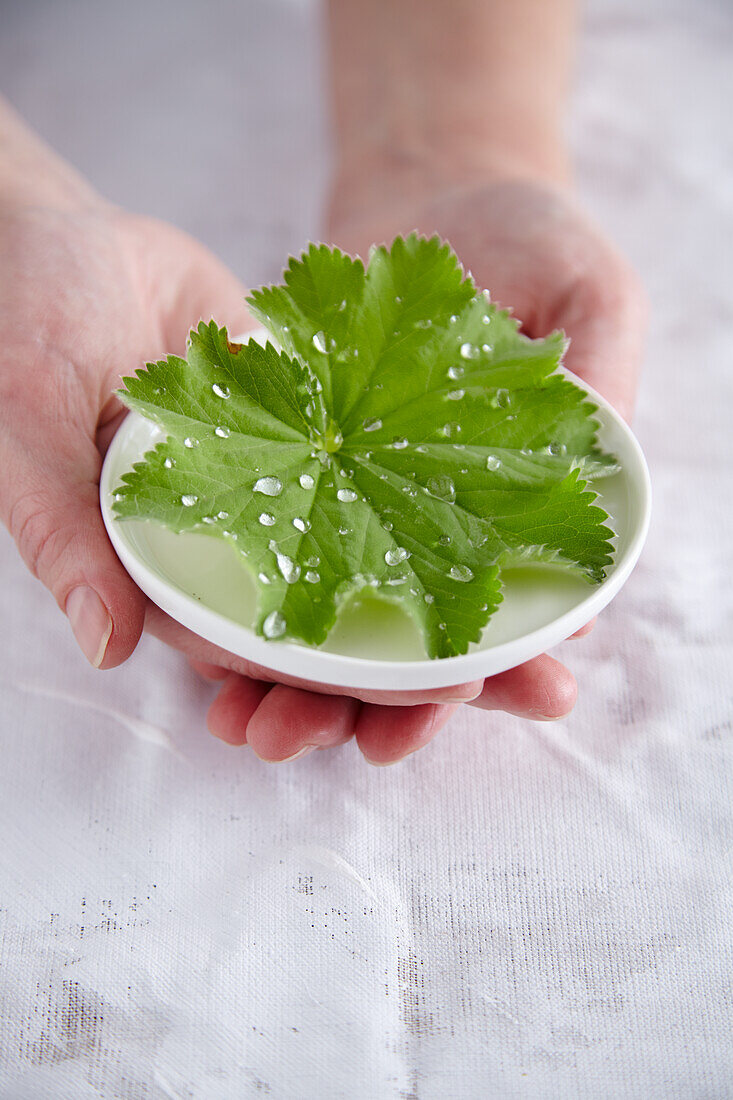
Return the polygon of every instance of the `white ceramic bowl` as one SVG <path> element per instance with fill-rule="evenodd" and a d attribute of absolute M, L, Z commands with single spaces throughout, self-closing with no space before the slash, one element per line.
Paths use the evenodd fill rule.
<path fill-rule="evenodd" d="M 619 457 L 622 472 L 594 483 L 600 505 L 607 511 L 616 534 L 614 560 L 603 583 L 595 587 L 550 567 L 528 567 L 504 572 L 504 599 L 480 639 L 464 656 L 435 660 L 426 659 L 415 624 L 396 607 L 370 600 L 346 608 L 322 648 L 260 637 L 252 628 L 256 607 L 256 588 L 232 547 L 205 534 L 176 534 L 153 521 L 117 521 L 112 511 L 112 493 L 121 476 L 164 436 L 158 427 L 136 414 L 130 414 L 122 423 L 105 457 L 100 484 L 101 510 L 111 542 L 129 574 L 150 599 L 181 624 L 211 642 L 272 671 L 323 684 L 355 689 L 413 690 L 454 685 L 498 673 L 533 658 L 568 637 L 601 611 L 620 590 L 638 559 L 647 534 L 651 507 L 651 488 L 648 470 L 641 448 L 627 425 L 605 400 L 576 377 L 565 372 L 597 402 L 601 447 Z"/>

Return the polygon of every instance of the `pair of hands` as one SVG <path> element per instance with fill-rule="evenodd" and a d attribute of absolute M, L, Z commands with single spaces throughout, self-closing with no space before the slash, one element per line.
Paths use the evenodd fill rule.
<path fill-rule="evenodd" d="M 188 331 L 201 318 L 213 317 L 234 333 L 253 327 L 244 303 L 245 287 L 204 248 L 172 226 L 123 213 L 64 175 L 55 192 L 52 177 L 39 203 L 16 194 L 0 208 L 0 342 L 5 352 L 0 368 L 0 513 L 30 570 L 44 583 L 68 616 L 81 648 L 92 663 L 106 670 L 128 659 L 144 628 L 184 653 L 195 670 L 222 685 L 207 717 L 211 733 L 233 745 L 248 743 L 263 760 L 282 761 L 355 738 L 370 763 L 391 764 L 426 744 L 462 702 L 540 720 L 562 717 L 575 703 L 576 684 L 569 670 L 547 655 L 497 676 L 458 687 L 417 692 L 363 692 L 351 698 L 323 685 L 286 680 L 203 641 L 151 605 L 122 568 L 107 538 L 97 501 L 101 459 L 125 411 L 112 395 L 122 376 L 148 360 L 183 352 Z M 633 272 L 564 191 L 540 182 L 496 179 L 469 189 L 425 197 L 405 213 L 380 207 L 376 215 L 344 216 L 335 202 L 330 235 L 344 249 L 366 255 L 369 245 L 415 228 L 447 238 L 465 265 L 498 302 L 512 306 L 530 337 L 563 327 L 572 340 L 566 365 L 606 396 L 627 417 L 631 414 L 644 329 L 643 297 Z"/>

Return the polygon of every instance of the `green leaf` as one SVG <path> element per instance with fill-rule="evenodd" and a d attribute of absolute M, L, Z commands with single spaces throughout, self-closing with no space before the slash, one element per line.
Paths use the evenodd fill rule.
<path fill-rule="evenodd" d="M 612 559 L 611 532 L 587 482 L 617 468 L 596 446 L 595 405 L 557 369 L 566 343 L 561 333 L 531 341 L 467 279 L 447 243 L 413 235 L 372 251 L 368 267 L 337 250 L 314 244 L 285 270 L 283 285 L 254 291 L 249 305 L 283 350 L 253 342 L 235 346 L 213 321 L 192 331 L 186 360 L 171 356 L 124 380 L 123 402 L 159 424 L 168 436 L 122 477 L 114 505 L 117 517 L 154 519 L 180 532 L 198 530 L 230 541 L 256 579 L 259 592 L 257 629 L 267 637 L 294 637 L 314 646 L 323 643 L 341 608 L 358 591 L 400 603 L 419 624 L 430 657 L 456 656 L 477 640 L 501 600 L 501 569 L 523 562 L 557 565 L 598 583 Z"/>

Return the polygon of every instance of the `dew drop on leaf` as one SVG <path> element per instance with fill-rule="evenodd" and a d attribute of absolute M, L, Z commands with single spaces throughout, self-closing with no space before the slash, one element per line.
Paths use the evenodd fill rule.
<path fill-rule="evenodd" d="M 459 317 L 455 314 L 451 314 L 453 315 L 450 315 L 449 321 L 451 324 L 455 324 L 457 322 L 458 318 Z"/>
<path fill-rule="evenodd" d="M 473 344 L 469 342 L 461 343 L 460 352 L 461 357 L 467 360 L 473 360 L 479 357 L 479 349 Z"/>
<path fill-rule="evenodd" d="M 432 325 L 432 319 L 420 319 L 415 322 L 415 328 L 424 329 L 429 329 Z"/>
<path fill-rule="evenodd" d="M 454 482 L 449 476 L 435 476 L 428 479 L 426 487 L 431 495 L 448 502 L 454 502 L 456 499 L 456 491 Z"/>
<path fill-rule="evenodd" d="M 203 523 L 211 525 L 216 523 L 216 518 L 211 515 L 206 515 L 201 518 Z"/>
<path fill-rule="evenodd" d="M 217 514 L 217 518 L 220 519 L 224 519 L 229 518 L 229 513 L 226 511 L 221 510 Z"/>
<path fill-rule="evenodd" d="M 217 426 L 215 429 L 215 435 L 221 438 L 229 438 L 231 433 L 229 429 L 223 426 Z"/>
<path fill-rule="evenodd" d="M 395 449 L 405 449 L 408 445 L 408 440 L 403 437 L 394 437 L 391 446 Z"/>
<path fill-rule="evenodd" d="M 285 633 L 287 626 L 286 620 L 279 611 L 272 611 L 265 619 L 262 627 L 264 635 L 269 639 L 274 639 L 280 637 Z"/>
<path fill-rule="evenodd" d="M 457 380 L 462 377 L 465 371 L 464 367 L 460 365 L 454 365 L 449 367 L 447 373 L 449 379 L 453 380 Z"/>
<path fill-rule="evenodd" d="M 298 530 L 303 533 L 305 533 L 310 530 L 311 524 L 309 520 L 295 516 L 292 521 L 292 525 Z"/>
<path fill-rule="evenodd" d="M 212 385 L 212 389 L 215 395 L 223 399 L 228 399 L 230 396 L 230 391 L 228 387 L 220 385 L 219 383 L 215 383 Z"/>
<path fill-rule="evenodd" d="M 491 317 L 489 314 L 485 314 L 482 318 L 482 324 L 487 325 L 491 323 Z"/>
<path fill-rule="evenodd" d="M 468 566 L 462 564 L 452 565 L 449 571 L 450 578 L 460 582 L 468 582 L 472 580 L 474 575 L 472 571 Z"/>
<path fill-rule="evenodd" d="M 438 544 L 445 547 L 449 546 L 451 543 L 451 537 L 446 534 L 442 534 L 438 539 Z"/>
<path fill-rule="evenodd" d="M 263 572 L 259 572 L 258 577 L 261 583 L 268 585 L 271 583 L 271 578 L 267 574 Z"/>
<path fill-rule="evenodd" d="M 482 351 L 487 354 L 492 352 L 493 350 L 493 346 L 487 343 L 483 343 L 485 344 L 482 344 Z"/>
<path fill-rule="evenodd" d="M 344 526 L 339 526 L 338 531 L 339 535 L 344 536 L 348 535 L 350 533 L 350 529 L 349 528 Z"/>
<path fill-rule="evenodd" d="M 464 397 L 466 392 L 465 389 L 460 388 L 449 391 L 447 395 L 447 399 L 452 400 L 460 400 Z"/>
<path fill-rule="evenodd" d="M 315 483 L 314 479 L 311 475 L 306 473 L 299 476 L 299 483 L 302 488 L 308 490 L 313 489 Z"/>
<path fill-rule="evenodd" d="M 306 566 L 311 567 L 317 567 L 320 563 L 320 557 L 317 555 L 313 555 L 308 558 L 305 561 Z"/>
<path fill-rule="evenodd" d="M 567 449 L 566 445 L 558 442 L 553 442 L 548 445 L 548 450 L 550 454 L 558 456 L 563 456 L 567 453 Z"/>
<path fill-rule="evenodd" d="M 274 525 L 276 521 L 276 517 L 270 513 L 264 512 L 259 515 L 259 523 L 265 526 L 270 526 Z"/>
<path fill-rule="evenodd" d="M 495 455 L 491 454 L 487 456 L 486 462 L 486 466 L 487 470 L 491 471 L 495 471 L 500 469 L 502 464 L 501 459 Z"/>
<path fill-rule="evenodd" d="M 382 427 L 382 420 L 376 417 L 364 419 L 362 427 L 365 432 L 370 432 L 378 430 Z"/>
<path fill-rule="evenodd" d="M 322 331 L 318 331 L 313 335 L 312 340 L 313 345 L 319 353 L 326 354 L 327 352 L 326 334 Z"/>
<path fill-rule="evenodd" d="M 197 496 L 193 494 L 184 494 L 181 498 L 182 505 L 186 507 L 190 507 L 196 504 L 198 500 Z"/>
<path fill-rule="evenodd" d="M 409 551 L 402 547 L 394 547 L 386 551 L 384 557 L 387 564 L 393 566 L 405 561 L 410 555 Z"/>
<path fill-rule="evenodd" d="M 354 490 L 347 488 L 340 488 L 337 492 L 337 497 L 341 502 L 348 503 L 356 501 L 359 495 Z"/>
<path fill-rule="evenodd" d="M 193 448 L 198 445 L 199 441 L 197 438 L 188 436 L 184 440 L 184 446 L 187 448 Z"/>
<path fill-rule="evenodd" d="M 313 570 L 308 570 L 305 574 L 305 579 L 308 583 L 315 584 L 320 582 L 320 575 L 317 571 Z"/>
<path fill-rule="evenodd" d="M 164 459 L 164 464 L 165 468 L 170 469 L 175 465 L 175 461 L 171 457 Z"/>
<path fill-rule="evenodd" d="M 281 552 L 274 541 L 272 539 L 269 544 L 269 548 L 275 555 L 280 573 L 288 584 L 293 584 L 299 579 L 301 571 L 301 567 L 287 555 Z"/>
<path fill-rule="evenodd" d="M 499 388 L 491 399 L 490 403 L 493 407 L 506 408 L 510 402 L 510 396 L 508 390 Z"/>
<path fill-rule="evenodd" d="M 434 601 L 434 596 L 430 593 L 426 593 L 424 596 L 424 602 L 427 604 L 432 604 Z"/>
<path fill-rule="evenodd" d="M 272 476 L 266 476 L 258 479 L 253 486 L 253 491 L 272 497 L 278 496 L 282 490 L 282 483 L 279 478 Z"/>

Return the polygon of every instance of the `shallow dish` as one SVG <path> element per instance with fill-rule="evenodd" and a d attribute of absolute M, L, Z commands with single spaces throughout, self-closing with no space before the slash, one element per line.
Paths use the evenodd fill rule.
<path fill-rule="evenodd" d="M 649 527 L 651 491 L 648 469 L 639 444 L 628 426 L 601 396 L 568 371 L 564 372 L 598 404 L 600 446 L 619 457 L 621 472 L 594 483 L 599 503 L 608 513 L 614 531 L 615 559 L 603 583 L 594 587 L 553 567 L 535 566 L 503 571 L 504 599 L 477 643 L 463 656 L 434 660 L 426 659 L 417 628 L 399 608 L 372 600 L 357 600 L 345 608 L 323 647 L 316 648 L 295 642 L 269 641 L 252 630 L 257 598 L 255 585 L 232 547 L 205 534 L 177 534 L 152 521 L 116 520 L 112 511 L 113 490 L 123 474 L 165 435 L 155 424 L 132 412 L 124 419 L 107 452 L 100 481 L 101 510 L 110 539 L 128 573 L 149 598 L 173 618 L 202 637 L 235 654 L 278 673 L 343 688 L 413 690 L 453 685 L 496 674 L 526 661 L 565 639 L 603 609 L 622 587 L 637 561 Z"/>

